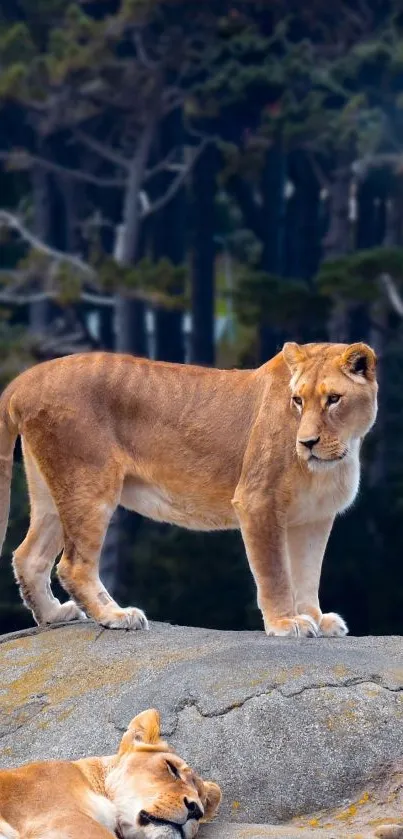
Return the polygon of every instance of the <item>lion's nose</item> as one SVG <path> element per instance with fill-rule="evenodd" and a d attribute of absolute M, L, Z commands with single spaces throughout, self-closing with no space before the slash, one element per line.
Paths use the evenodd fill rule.
<path fill-rule="evenodd" d="M 188 819 L 194 819 L 198 820 L 202 818 L 203 814 L 201 809 L 198 804 L 194 801 L 190 801 L 186 798 L 183 800 L 188 811 Z"/>
<path fill-rule="evenodd" d="M 319 436 L 315 438 L 301 439 L 299 439 L 299 443 L 300 443 L 304 446 L 310 450 L 319 442 L 320 438 L 320 436 Z"/>

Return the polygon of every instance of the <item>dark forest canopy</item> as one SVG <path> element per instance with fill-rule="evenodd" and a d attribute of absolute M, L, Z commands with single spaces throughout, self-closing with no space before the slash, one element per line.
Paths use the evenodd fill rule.
<path fill-rule="evenodd" d="M 341 601 L 353 632 L 400 632 L 403 595 L 400 514 L 403 501 L 403 456 L 401 436 L 403 335 L 403 4 L 373 0 L 299 3 L 295 0 L 200 2 L 180 0 L 100 0 L 67 4 L 58 0 L 3 0 L 0 12 L 0 326 L 2 384 L 28 363 L 79 349 L 114 349 L 170 360 L 227 366 L 257 365 L 279 350 L 283 340 L 368 340 L 378 352 L 381 400 L 378 424 L 365 448 L 362 492 L 356 508 L 336 524 L 328 550 L 323 589 L 325 605 Z M 237 534 L 200 535 L 159 527 L 122 513 L 109 532 L 103 568 L 125 603 L 135 599 L 152 617 L 224 627 L 250 627 L 260 625 L 245 557 Z M 2 630 L 24 621 L 6 561 L 0 569 Z M 18 464 L 8 550 L 23 539 L 27 507 Z"/>

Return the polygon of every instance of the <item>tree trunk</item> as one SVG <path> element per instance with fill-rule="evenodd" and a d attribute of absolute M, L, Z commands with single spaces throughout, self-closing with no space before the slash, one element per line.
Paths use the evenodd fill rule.
<path fill-rule="evenodd" d="M 50 177 L 41 167 L 33 166 L 31 177 L 34 207 L 34 232 L 40 239 L 50 245 L 54 244 L 52 237 L 52 203 Z"/>
<path fill-rule="evenodd" d="M 319 217 L 320 200 L 319 195 L 320 190 L 318 181 L 304 152 L 298 151 L 290 154 L 289 167 L 289 173 L 294 190 L 286 205 L 284 275 L 294 279 L 311 280 L 317 272 L 320 260 L 320 240 Z"/>
<path fill-rule="evenodd" d="M 359 185 L 357 193 L 357 213 L 355 243 L 356 249 L 369 249 L 381 243 L 380 234 L 381 228 L 379 216 L 378 197 L 374 187 L 374 179 L 369 177 Z M 371 343 L 372 328 L 371 323 L 379 320 L 378 306 L 370 312 L 370 307 L 364 302 L 353 307 L 350 313 L 350 321 L 349 338 L 352 342 L 361 340 Z"/>
<path fill-rule="evenodd" d="M 387 360 L 385 356 L 385 335 L 388 320 L 387 307 L 383 299 L 371 305 L 370 315 L 371 319 L 371 326 L 369 332 L 369 341 L 377 355 L 377 377 L 380 395 L 378 406 L 377 420 L 374 433 L 376 440 L 375 449 L 369 469 L 369 482 L 372 487 L 386 485 L 386 474 L 387 470 L 386 455 L 387 425 L 387 416 L 386 407 L 388 378 L 386 369 Z"/>
<path fill-rule="evenodd" d="M 149 157 L 155 130 L 157 115 L 156 106 L 150 116 L 149 121 L 143 132 L 131 163 L 123 204 L 122 222 L 116 227 L 113 255 L 117 263 L 123 266 L 129 266 L 137 262 L 141 236 L 141 223 L 140 192 L 145 170 Z M 120 352 L 126 352 L 142 356 L 147 355 L 147 346 L 145 324 L 145 305 L 143 301 L 122 291 L 115 295 L 115 315 L 116 349 Z"/>
<path fill-rule="evenodd" d="M 280 144 L 276 144 L 268 151 L 261 181 L 263 200 L 262 212 L 265 229 L 263 241 L 263 251 L 260 268 L 269 274 L 284 275 L 284 224 L 285 202 L 286 158 Z M 284 337 L 282 331 L 261 323 L 259 329 L 259 363 L 263 364 L 280 350 Z"/>
<path fill-rule="evenodd" d="M 145 325 L 145 305 L 144 301 L 137 298 L 130 297 L 121 293 L 116 295 L 115 300 L 115 350 L 118 352 L 132 354 L 138 356 L 147 356 L 147 339 Z"/>
<path fill-rule="evenodd" d="M 31 175 L 34 209 L 34 232 L 43 242 L 56 247 L 60 244 L 54 226 L 53 212 L 55 204 L 55 188 L 54 179 L 40 167 L 34 166 Z M 44 299 L 29 304 L 28 325 L 32 334 L 39 338 L 45 335 L 58 307 L 50 300 Z M 49 154 L 50 150 L 43 147 L 42 141 L 38 148 L 38 154 Z"/>
<path fill-rule="evenodd" d="M 323 242 L 323 256 L 324 260 L 329 260 L 337 258 L 351 251 L 351 227 L 349 215 L 351 179 L 349 169 L 346 167 L 335 173 L 333 181 L 330 187 L 329 202 L 329 227 Z"/>
<path fill-rule="evenodd" d="M 99 306 L 97 312 L 99 320 L 99 339 L 100 347 L 105 350 L 112 351 L 115 347 L 115 331 L 114 329 L 115 305 L 109 306 Z"/>
<path fill-rule="evenodd" d="M 218 159 L 217 149 L 211 145 L 201 157 L 194 168 L 192 183 L 193 193 L 193 248 L 192 271 L 192 305 L 191 363 L 213 366 L 215 361 L 215 343 L 214 336 L 215 314 L 215 247 L 214 240 L 215 224 L 214 213 Z"/>
<path fill-rule="evenodd" d="M 376 220 L 375 197 L 373 183 L 368 178 L 360 184 L 357 195 L 357 206 L 356 245 L 357 249 L 365 249 L 373 247 L 376 242 Z"/>
<path fill-rule="evenodd" d="M 374 433 L 376 438 L 375 452 L 370 466 L 369 475 L 370 482 L 372 487 L 385 487 L 387 483 L 387 477 L 390 467 L 394 465 L 388 456 L 387 441 L 390 436 L 388 432 L 388 414 L 387 407 L 389 399 L 394 400 L 393 386 L 390 394 L 390 381 L 394 379 L 388 375 L 387 343 L 385 337 L 388 326 L 388 305 L 383 298 L 372 304 L 370 312 L 372 327 L 369 337 L 370 342 L 377 354 L 377 378 L 379 386 L 379 396 L 377 420 Z M 384 247 L 396 247 L 399 243 L 400 233 L 399 202 L 397 196 L 391 194 L 385 204 L 386 213 Z"/>
<path fill-rule="evenodd" d="M 352 244 L 351 240 L 352 232 L 349 216 L 351 179 L 349 167 L 345 165 L 336 171 L 330 187 L 329 202 L 329 226 L 323 241 L 323 260 L 333 260 L 350 252 Z M 349 313 L 341 298 L 335 297 L 333 311 L 328 323 L 329 340 L 336 342 L 349 342 Z"/>
<path fill-rule="evenodd" d="M 138 247 L 140 234 L 141 218 L 140 192 L 155 132 L 157 117 L 157 107 L 155 106 L 149 117 L 149 121 L 141 136 L 134 156 L 131 162 L 123 204 L 123 215 L 121 229 L 121 236 L 119 244 L 119 253 L 116 259 L 123 265 L 129 265 L 135 263 L 138 255 Z"/>
<path fill-rule="evenodd" d="M 57 308 L 52 300 L 51 300 L 45 298 L 29 303 L 29 328 L 31 333 L 38 338 L 45 336 L 56 312 Z"/>
<path fill-rule="evenodd" d="M 184 262 L 186 249 L 185 237 L 187 201 L 186 189 L 182 186 L 168 204 L 153 216 L 153 254 L 156 261 L 166 258 L 174 265 L 180 265 Z M 155 353 L 157 359 L 173 362 L 184 363 L 185 355 L 182 308 L 172 309 L 157 305 L 154 310 L 155 338 Z M 183 149 L 184 136 L 182 112 L 178 109 L 170 114 L 162 124 L 157 150 L 158 159 L 162 160 L 175 148 Z M 166 192 L 175 176 L 172 172 L 164 172 L 154 179 L 154 187 L 160 195 Z M 171 289 L 172 296 L 183 296 L 184 290 L 181 281 L 176 287 Z M 175 161 L 179 165 L 183 164 L 182 152 L 178 152 Z"/>

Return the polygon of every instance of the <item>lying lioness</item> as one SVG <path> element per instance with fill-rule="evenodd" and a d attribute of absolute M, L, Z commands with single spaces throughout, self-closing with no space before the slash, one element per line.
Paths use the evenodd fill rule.
<path fill-rule="evenodd" d="M 125 355 L 99 353 L 71 356 L 40 364 L 24 372 L 7 387 L 0 400 L 0 536 L 2 540 L 7 525 L 13 448 L 17 434 L 21 435 L 31 503 L 31 524 L 25 540 L 14 554 L 14 569 L 24 600 L 39 624 L 80 618 L 80 610 L 109 628 L 148 628 L 145 615 L 137 608 L 120 609 L 101 583 L 97 573 L 100 551 L 112 513 L 118 504 L 156 520 L 204 530 L 240 528 L 268 635 L 344 635 L 348 629 L 337 613 L 321 614 L 318 591 L 323 555 L 335 516 L 354 502 L 359 483 L 359 453 L 361 441 L 376 419 L 377 401 L 374 352 L 364 344 L 310 344 L 303 346 L 287 342 L 281 353 L 257 370 L 229 371 L 154 362 Z M 50 592 L 50 572 L 60 550 L 64 549 L 58 570 L 60 580 L 73 599 L 62 605 Z"/>
<path fill-rule="evenodd" d="M 93 757 L 70 762 L 53 761 L 29 764 L 13 770 L 0 770 L 0 839 L 106 839 L 116 836 L 122 839 L 192 839 L 197 834 L 200 822 L 213 818 L 221 800 L 221 791 L 217 784 L 203 781 L 160 737 L 159 713 L 152 709 L 135 716 L 123 737 L 117 754 L 109 757 Z"/>

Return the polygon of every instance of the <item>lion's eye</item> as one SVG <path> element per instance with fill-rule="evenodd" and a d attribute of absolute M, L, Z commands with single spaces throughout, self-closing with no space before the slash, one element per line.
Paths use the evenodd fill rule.
<path fill-rule="evenodd" d="M 341 396 L 337 394 L 330 394 L 327 399 L 327 402 L 329 405 L 336 404 L 340 401 Z"/>
<path fill-rule="evenodd" d="M 169 761 L 166 761 L 167 766 L 168 770 L 172 776 L 176 779 L 180 779 L 180 775 L 175 765 Z"/>
<path fill-rule="evenodd" d="M 298 406 L 302 406 L 303 402 L 302 398 L 298 396 L 293 396 L 292 399 L 293 403 Z"/>

